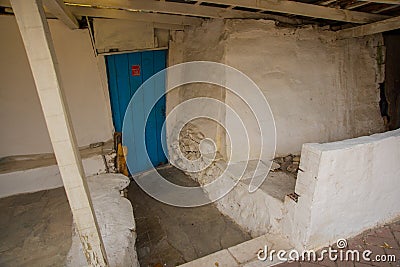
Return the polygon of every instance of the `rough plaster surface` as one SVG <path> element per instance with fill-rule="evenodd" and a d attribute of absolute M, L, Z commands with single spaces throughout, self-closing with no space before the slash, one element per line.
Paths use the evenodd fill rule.
<path fill-rule="evenodd" d="M 129 178 L 121 174 L 103 174 L 94 176 L 88 177 L 88 184 L 95 212 L 109 262 L 109 267 L 130 266 L 139 266 L 135 247 L 136 237 L 136 229 L 132 207 L 129 200 L 121 196 L 120 191 L 127 187 L 130 182 Z M 67 257 L 66 266 L 86 266 L 87 264 L 82 249 L 79 237 L 75 231 L 72 237 L 72 245 Z"/>
<path fill-rule="evenodd" d="M 128 21 L 124 20 L 106 19 L 97 18 L 93 20 L 94 26 L 94 36 L 97 49 L 99 53 L 109 52 L 110 49 L 117 49 L 120 51 L 124 51 L 155 48 L 155 39 L 153 23 L 149 22 Z M 136 37 L 140 35 L 140 39 Z"/>
<path fill-rule="evenodd" d="M 400 185 L 400 168 L 398 163 L 400 158 L 400 130 L 399 130 L 337 142 L 321 144 L 303 144 L 300 168 L 304 172 L 299 172 L 295 190 L 299 196 L 298 204 L 287 198 L 285 204 L 287 214 L 284 219 L 283 230 L 297 248 L 302 249 L 315 249 L 334 243 L 337 239 L 351 237 L 369 228 L 389 222 L 400 216 L 399 196 L 398 189 Z"/>
<path fill-rule="evenodd" d="M 377 46 L 381 44 L 381 36 L 376 35 L 362 39 L 352 39 L 345 41 L 334 41 L 332 32 L 316 28 L 279 28 L 271 21 L 247 21 L 229 20 L 225 25 L 226 34 L 224 63 L 240 70 L 254 80 L 266 97 L 272 110 L 275 119 L 277 131 L 277 155 L 285 155 L 299 152 L 303 143 L 310 142 L 324 142 L 333 141 L 375 133 L 383 130 L 383 121 L 379 113 L 378 67 L 376 57 Z M 226 103 L 235 106 L 241 105 L 231 94 L 227 93 Z M 250 136 L 258 134 L 250 129 Z"/>
<path fill-rule="evenodd" d="M 0 32 L 3 37 L 0 43 L 0 53 L 2 60 L 0 66 L 0 76 L 2 81 L 0 85 L 0 120 L 3 126 L 0 131 L 1 138 L 0 143 L 0 158 L 13 155 L 35 154 L 52 152 L 51 144 L 24 47 L 18 29 L 14 16 L 0 16 Z M 79 147 L 97 142 L 112 139 L 112 127 L 109 107 L 108 92 L 104 90 L 100 71 L 92 50 L 90 38 L 87 30 L 70 30 L 61 22 L 57 20 L 49 20 L 50 29 L 52 34 L 63 85 L 76 135 Z"/>
<path fill-rule="evenodd" d="M 189 28 L 183 32 L 179 31 L 174 34 L 169 44 L 169 66 L 185 62 L 196 61 L 205 61 L 203 60 L 218 62 L 222 61 L 224 52 L 223 39 L 224 24 L 221 20 L 213 22 L 206 22 L 203 27 L 197 28 L 198 27 Z M 225 90 L 219 86 L 208 84 L 193 83 L 188 85 L 181 86 L 168 93 L 166 97 L 167 107 L 167 112 L 171 111 L 172 108 L 189 99 L 197 97 L 205 97 L 212 98 L 224 101 L 225 97 Z M 214 140 L 219 151 L 225 152 L 224 145 L 225 147 L 225 134 L 221 126 L 213 121 L 205 119 L 197 119 L 191 121 L 205 136 Z M 174 124 L 181 118 L 169 118 L 167 122 L 167 141 L 172 134 L 176 134 Z M 222 122 L 225 120 L 225 110 L 220 110 L 217 119 Z M 200 110 L 209 108 L 206 105 L 193 107 Z"/>
<path fill-rule="evenodd" d="M 382 67 L 379 63 L 377 52 L 382 44 L 381 34 L 367 37 L 340 41 L 335 41 L 332 32 L 319 28 L 284 28 L 275 26 L 274 22 L 261 20 L 226 20 L 206 22 L 200 27 L 173 34 L 170 42 L 169 61 L 170 65 L 193 60 L 209 60 L 223 63 L 236 68 L 254 80 L 266 97 L 274 115 L 277 129 L 277 155 L 298 154 L 304 142 L 329 142 L 376 133 L 384 130 L 383 121 L 379 113 L 379 96 L 378 83 L 383 80 Z M 167 111 L 186 99 L 201 96 L 216 97 L 232 107 L 247 121 L 253 120 L 241 100 L 220 88 L 201 84 L 193 84 L 181 87 L 167 95 Z M 225 140 L 224 131 L 206 121 L 199 121 L 196 125 L 207 137 L 215 137 L 219 152 L 225 156 L 230 154 L 231 150 Z M 256 127 L 249 127 L 250 140 L 256 148 L 259 144 L 255 143 L 259 134 Z M 240 149 L 232 150 L 232 160 L 237 161 L 247 160 Z M 175 121 L 180 121 L 178 116 L 167 124 L 167 137 L 171 134 Z M 224 117 L 225 113 L 221 110 L 221 120 L 229 124 L 230 118 Z M 255 159 L 257 154 L 257 150 L 251 153 L 250 159 Z"/>

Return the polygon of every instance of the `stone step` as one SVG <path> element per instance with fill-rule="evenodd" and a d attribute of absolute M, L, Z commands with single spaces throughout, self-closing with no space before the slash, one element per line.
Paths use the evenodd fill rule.
<path fill-rule="evenodd" d="M 267 177 L 258 189 L 251 193 L 249 191 L 249 185 L 253 176 L 262 175 L 261 172 L 266 172 L 269 170 L 263 162 L 258 163 L 261 165 L 256 171 L 255 167 L 257 162 L 251 161 L 247 166 L 246 170 L 241 176 L 237 175 L 238 171 L 241 167 L 236 166 L 232 168 L 236 174 L 232 172 L 226 176 L 233 180 L 229 183 L 225 181 L 223 185 L 237 183 L 235 187 L 227 194 L 216 202 L 218 209 L 224 214 L 231 218 L 245 230 L 249 232 L 254 237 L 260 236 L 269 232 L 276 233 L 281 233 L 281 221 L 284 215 L 284 200 L 286 195 L 294 192 L 295 182 L 296 180 L 294 176 L 281 171 L 269 172 Z M 236 164 L 245 164 L 241 162 Z"/>
<path fill-rule="evenodd" d="M 229 248 L 214 253 L 179 266 L 184 267 L 202 267 L 217 266 L 221 267 L 226 266 L 232 267 L 239 266 L 245 267 L 258 266 L 272 266 L 281 263 L 275 256 L 272 261 L 268 259 L 264 261 L 258 260 L 258 254 L 261 250 L 265 251 L 266 245 L 269 251 L 273 250 L 277 251 L 282 250 L 289 251 L 292 249 L 287 239 L 277 234 L 266 234 Z"/>

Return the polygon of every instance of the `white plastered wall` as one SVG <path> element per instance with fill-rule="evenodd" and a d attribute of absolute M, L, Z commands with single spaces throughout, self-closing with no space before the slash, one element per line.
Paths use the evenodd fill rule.
<path fill-rule="evenodd" d="M 299 249 L 317 249 L 334 243 L 340 238 L 348 238 L 356 235 L 367 229 L 390 222 L 400 217 L 400 197 L 398 191 L 400 187 L 400 167 L 398 163 L 400 156 L 400 130 L 399 130 L 331 143 L 319 144 L 311 143 L 303 145 L 301 162 L 295 190 L 299 197 L 297 204 L 287 197 L 285 203 L 287 215 L 283 221 L 283 231 L 290 239 L 293 245 Z"/>
<path fill-rule="evenodd" d="M 277 27 L 273 21 L 257 21 L 231 20 L 226 23 L 225 64 L 238 69 L 250 77 L 258 86 L 265 96 L 272 110 L 276 125 L 277 135 L 276 155 L 282 156 L 292 153 L 298 154 L 303 143 L 310 142 L 324 142 L 340 140 L 379 132 L 383 130 L 383 121 L 379 113 L 379 80 L 376 57 L 377 46 L 381 45 L 382 40 L 380 35 L 345 41 L 335 41 L 333 32 L 319 28 L 285 28 Z M 244 105 L 229 93 L 226 93 L 226 103 L 233 106 L 242 113 Z M 233 148 L 233 157 L 237 160 L 246 160 L 238 149 Z M 258 132 L 250 128 L 250 140 L 257 140 Z M 256 151 L 249 158 L 257 158 Z M 231 118 L 226 118 L 228 124 Z"/>
<path fill-rule="evenodd" d="M 0 131 L 0 158 L 6 156 L 44 153 L 53 152 L 39 101 L 23 44 L 14 16 L 0 16 L 0 33 L 2 37 L 0 44 L 0 75 L 1 79 L 0 90 L 0 120 L 2 124 Z M 63 85 L 70 111 L 74 128 L 79 146 L 85 146 L 94 143 L 111 139 L 113 130 L 108 94 L 104 74 L 104 65 L 103 58 L 95 58 L 92 48 L 88 30 L 71 30 L 57 20 L 49 20 L 50 27 L 54 43 Z"/>
<path fill-rule="evenodd" d="M 363 38 L 340 41 L 335 41 L 333 32 L 319 28 L 289 28 L 277 27 L 273 21 L 257 20 L 227 20 L 225 21 L 210 21 L 197 28 L 175 34 L 170 43 L 170 65 L 193 60 L 208 60 L 224 63 L 240 70 L 255 82 L 265 96 L 272 110 L 277 130 L 277 155 L 298 154 L 303 143 L 312 142 L 327 142 L 376 133 L 384 130 L 384 124 L 379 112 L 379 84 L 383 78 L 377 62 L 379 48 L 382 44 L 381 34 Z M 180 88 L 179 92 L 172 93 L 167 96 L 167 111 L 186 99 L 199 96 L 201 91 L 197 84 Z M 247 123 L 252 119 L 242 102 L 227 92 L 222 92 L 219 97 L 236 110 Z M 249 127 L 250 142 L 254 149 L 249 158 L 257 158 L 259 143 L 259 131 L 254 127 Z M 247 157 L 239 148 L 232 151 L 233 161 L 247 160 Z M 226 151 L 229 156 L 231 151 L 228 143 Z M 231 122 L 231 118 L 225 117 L 227 125 Z"/>

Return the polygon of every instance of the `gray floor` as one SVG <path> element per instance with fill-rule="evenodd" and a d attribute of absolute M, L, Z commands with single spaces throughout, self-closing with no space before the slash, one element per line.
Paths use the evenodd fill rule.
<path fill-rule="evenodd" d="M 241 228 L 228 218 L 222 215 L 213 204 L 195 208 L 182 208 L 170 206 L 153 199 L 140 189 L 135 182 L 131 182 L 128 193 L 128 197 L 131 201 L 134 211 L 138 237 L 136 244 L 140 263 L 142 267 L 153 266 L 175 266 L 199 258 L 217 251 L 251 239 L 250 235 L 242 230 Z M 159 169 L 160 173 L 167 179 L 177 184 L 187 186 L 198 186 L 195 182 L 189 179 L 184 173 L 177 169 L 172 167 Z"/>
<path fill-rule="evenodd" d="M 236 224 L 224 216 L 212 205 L 195 208 L 179 208 L 160 203 L 147 195 L 132 181 L 129 190 L 129 197 L 133 204 L 138 235 L 137 248 L 141 266 L 174 266 L 212 253 L 219 250 L 232 246 L 250 239 L 250 235 L 241 230 Z M 63 266 L 72 241 L 72 216 L 63 187 L 56 189 L 18 195 L 0 199 L 0 266 Z M 164 168 L 160 172 L 170 180 L 181 185 L 192 186 L 197 185 L 179 170 L 172 168 Z"/>
<path fill-rule="evenodd" d="M 72 243 L 72 216 L 63 187 L 34 193 L 18 195 L 0 199 L 0 266 L 62 266 L 65 260 Z"/>

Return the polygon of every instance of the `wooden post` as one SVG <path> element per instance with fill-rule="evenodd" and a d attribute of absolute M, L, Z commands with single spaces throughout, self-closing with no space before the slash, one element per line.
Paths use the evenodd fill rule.
<path fill-rule="evenodd" d="M 76 226 L 88 264 L 92 266 L 107 266 L 107 258 L 90 197 L 80 155 L 76 145 L 76 141 L 67 106 L 61 85 L 59 72 L 48 24 L 46 19 L 41 0 L 10 0 L 25 47 L 47 126 L 52 144 Z"/>

